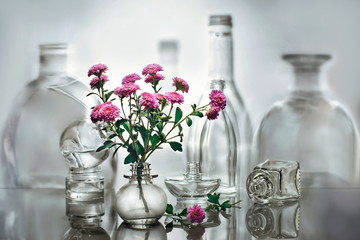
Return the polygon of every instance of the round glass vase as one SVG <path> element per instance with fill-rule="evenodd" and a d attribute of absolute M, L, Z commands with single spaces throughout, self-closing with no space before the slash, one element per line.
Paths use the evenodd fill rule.
<path fill-rule="evenodd" d="M 148 225 L 157 223 L 165 212 L 167 204 L 167 198 L 163 189 L 153 183 L 152 179 L 158 176 L 150 174 L 150 164 L 145 162 L 146 163 L 135 163 L 131 164 L 131 175 L 124 175 L 124 177 L 129 179 L 130 182 L 121 187 L 116 196 L 116 208 L 119 215 L 123 220 L 134 228 L 143 229 Z"/>

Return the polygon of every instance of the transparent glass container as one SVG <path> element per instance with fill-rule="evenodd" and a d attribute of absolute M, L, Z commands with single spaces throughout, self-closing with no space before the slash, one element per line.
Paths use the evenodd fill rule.
<path fill-rule="evenodd" d="M 235 169 L 232 170 L 235 172 L 235 183 L 237 187 L 244 189 L 247 175 L 250 170 L 250 151 L 252 139 L 252 128 L 250 118 L 240 94 L 236 86 L 233 71 L 233 50 L 232 27 L 231 16 L 227 15 L 216 15 L 210 16 L 209 23 L 209 72 L 208 81 L 204 90 L 201 94 L 199 99 L 198 106 L 202 106 L 208 103 L 210 87 L 213 81 L 225 80 L 224 87 L 224 93 L 227 99 L 227 103 L 226 110 L 228 118 L 232 123 L 234 129 L 236 140 L 236 154 L 236 160 L 237 164 Z M 200 157 L 200 137 L 206 118 L 194 119 L 193 124 L 186 139 L 186 156 L 188 162 L 196 162 Z M 224 183 L 229 179 L 221 179 Z M 216 142 L 212 147 L 218 147 Z M 212 178 L 215 176 L 208 176 Z M 202 173 L 206 176 L 204 172 Z"/>
<path fill-rule="evenodd" d="M 4 187 L 49 188 L 64 188 L 64 180 L 69 168 L 63 159 L 59 150 L 59 140 L 62 133 L 71 123 L 77 120 L 89 119 L 91 108 L 99 103 L 95 97 L 85 97 L 92 90 L 81 82 L 67 76 L 66 68 L 67 56 L 67 44 L 46 44 L 40 46 L 40 74 L 38 79 L 30 82 L 17 97 L 4 129 L 1 141 L 1 160 L 4 170 Z M 107 177 L 106 182 L 106 187 L 113 187 L 116 171 L 116 160 L 110 157 L 104 164 L 104 172 Z"/>
<path fill-rule="evenodd" d="M 246 183 L 248 196 L 253 202 L 263 204 L 271 203 L 280 204 L 287 201 L 292 201 L 297 200 L 300 196 L 301 191 L 300 170 L 299 162 L 291 161 L 267 160 L 266 161 L 256 166 L 253 170 L 249 175 Z"/>
<path fill-rule="evenodd" d="M 100 164 L 104 162 L 109 156 L 110 151 L 108 149 L 98 152 L 96 150 L 105 140 L 105 136 L 101 129 L 90 121 L 88 120 L 83 120 L 81 121 L 75 121 L 66 128 L 62 134 L 60 140 L 60 148 L 62 155 L 69 165 L 69 173 L 66 179 L 66 194 L 68 198 L 76 199 L 82 201 L 86 201 L 98 198 L 104 198 L 104 178 L 102 175 Z"/>
<path fill-rule="evenodd" d="M 200 136 L 200 144 L 199 148 L 200 158 L 200 164 L 201 172 L 205 175 L 221 179 L 220 187 L 216 191 L 223 194 L 231 194 L 236 193 L 236 179 L 237 171 L 236 173 L 237 165 L 237 146 L 235 130 L 233 123 L 229 117 L 226 107 L 224 110 L 220 111 L 218 118 L 215 120 L 206 120 L 203 126 Z M 210 89 L 223 91 L 225 86 L 225 81 L 221 80 L 212 80 Z"/>
<path fill-rule="evenodd" d="M 254 141 L 252 167 L 268 159 L 273 159 L 299 162 L 301 169 L 302 187 L 317 187 L 334 186 L 357 182 L 359 178 L 359 164 L 357 156 L 357 134 L 351 117 L 338 101 L 331 97 L 324 87 L 325 83 L 321 77 L 320 67 L 330 59 L 330 55 L 287 54 L 282 58 L 293 66 L 295 75 L 295 85 L 285 99 L 274 104 L 263 118 L 259 126 Z"/>
<path fill-rule="evenodd" d="M 136 163 L 131 164 L 131 175 L 123 175 L 127 178 L 129 178 L 129 182 L 120 188 L 116 195 L 116 208 L 119 215 L 123 220 L 134 228 L 142 229 L 147 227 L 148 225 L 157 223 L 165 212 L 167 205 L 167 198 L 163 189 L 153 183 L 153 178 L 158 176 L 150 174 L 150 164 L 145 162 L 140 164 Z"/>

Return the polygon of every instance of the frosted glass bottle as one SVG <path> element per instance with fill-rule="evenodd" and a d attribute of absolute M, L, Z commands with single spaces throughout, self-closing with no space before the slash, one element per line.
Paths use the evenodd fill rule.
<path fill-rule="evenodd" d="M 307 187 L 318 187 L 340 185 L 358 181 L 359 173 L 359 165 L 357 157 L 357 136 L 352 119 L 339 102 L 330 97 L 320 76 L 320 68 L 322 64 L 330 59 L 330 55 L 312 55 L 291 54 L 282 56 L 284 60 L 288 62 L 294 67 L 295 77 L 295 83 L 293 88 L 285 99 L 273 105 L 263 118 L 258 128 L 254 141 L 252 167 L 268 159 L 298 161 L 301 169 L 301 185 Z"/>
<path fill-rule="evenodd" d="M 1 162 L 4 173 L 4 187 L 49 188 L 64 188 L 68 167 L 62 157 L 59 147 L 60 135 L 69 125 L 78 120 L 89 119 L 90 113 L 90 108 L 98 103 L 95 98 L 85 96 L 91 91 L 86 85 L 66 75 L 67 44 L 46 44 L 40 46 L 40 73 L 38 79 L 30 82 L 17 97 L 4 129 L 1 144 Z M 105 183 L 107 187 L 112 186 L 115 178 L 116 166 L 114 159 L 110 159 L 103 164 L 103 171 L 106 178 Z"/>
<path fill-rule="evenodd" d="M 224 80 L 224 93 L 227 99 L 226 111 L 229 118 L 233 125 L 236 138 L 236 144 L 237 168 L 234 170 L 235 174 L 235 183 L 237 187 L 245 189 L 247 175 L 250 171 L 250 153 L 252 137 L 252 128 L 250 118 L 239 92 L 236 87 L 233 75 L 233 60 L 232 25 L 231 16 L 227 15 L 212 15 L 209 20 L 209 76 L 206 88 L 201 95 L 197 106 L 203 106 L 209 102 L 210 85 L 213 80 Z M 199 145 L 200 135 L 205 122 L 205 118 L 201 119 L 196 119 L 189 131 L 186 148 L 187 162 L 193 162 L 200 157 Z"/>

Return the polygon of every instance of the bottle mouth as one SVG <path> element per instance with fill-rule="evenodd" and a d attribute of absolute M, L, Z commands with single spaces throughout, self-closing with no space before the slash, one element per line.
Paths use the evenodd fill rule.
<path fill-rule="evenodd" d="M 40 44 L 39 46 L 40 50 L 58 49 L 66 49 L 68 48 L 68 44 L 64 43 L 50 43 L 48 44 Z"/>
<path fill-rule="evenodd" d="M 232 26 L 232 19 L 231 15 L 211 15 L 209 19 L 209 26 L 219 25 Z"/>
<path fill-rule="evenodd" d="M 284 54 L 283 56 L 282 54 L 282 59 L 288 62 L 294 66 L 296 70 L 317 70 L 319 66 L 328 61 L 331 59 L 331 55 L 327 54 Z"/>

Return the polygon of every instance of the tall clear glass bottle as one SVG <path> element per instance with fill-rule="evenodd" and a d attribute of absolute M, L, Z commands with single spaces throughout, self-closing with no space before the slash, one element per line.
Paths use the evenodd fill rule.
<path fill-rule="evenodd" d="M 239 92 L 236 87 L 233 75 L 233 62 L 232 23 L 231 16 L 227 15 L 215 15 L 210 16 L 209 27 L 209 80 L 206 89 L 201 95 L 198 106 L 201 106 L 208 103 L 208 97 L 211 89 L 209 87 L 213 81 L 224 80 L 224 92 L 227 99 L 226 111 L 234 129 L 236 140 L 236 145 L 237 167 L 234 171 L 236 176 L 235 182 L 236 186 L 245 189 L 246 177 L 250 170 L 249 162 L 250 160 L 250 149 L 252 138 L 252 128 L 250 118 Z M 194 126 L 190 129 L 187 141 L 186 151 L 188 162 L 196 162 L 195 159 L 199 158 L 200 152 L 199 145 L 201 131 L 205 123 L 205 119 L 199 119 L 194 122 Z M 222 144 L 220 141 L 216 144 Z"/>
<path fill-rule="evenodd" d="M 62 157 L 59 147 L 60 136 L 66 127 L 78 120 L 89 119 L 91 107 L 99 103 L 95 98 L 85 96 L 91 91 L 85 84 L 67 76 L 66 68 L 67 58 L 67 44 L 46 44 L 40 46 L 40 73 L 38 79 L 30 82 L 18 96 L 6 123 L 1 141 L 1 162 L 4 173 L 4 187 L 49 188 L 64 188 L 68 167 Z M 106 178 L 105 183 L 107 187 L 113 187 L 116 171 L 116 163 L 114 159 L 110 159 L 104 163 L 103 171 Z"/>
<path fill-rule="evenodd" d="M 295 79 L 294 87 L 285 99 L 273 105 L 263 118 L 257 130 L 254 141 L 252 165 L 254 166 L 268 159 L 276 160 L 299 161 L 301 171 L 301 185 L 307 187 L 313 187 L 332 186 L 345 183 L 357 182 L 359 177 L 359 164 L 357 156 L 357 134 L 352 119 L 339 102 L 330 97 L 320 76 L 320 67 L 332 57 L 328 55 L 312 55 L 290 54 L 282 56 L 284 60 L 288 62 L 294 67 Z"/>

